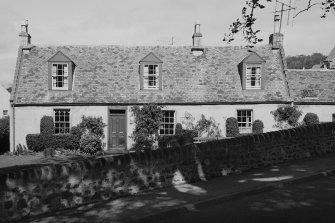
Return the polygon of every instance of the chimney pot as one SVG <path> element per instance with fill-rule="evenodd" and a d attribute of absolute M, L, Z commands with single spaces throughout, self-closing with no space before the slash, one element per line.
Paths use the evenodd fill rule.
<path fill-rule="evenodd" d="M 193 41 L 193 43 L 191 51 L 192 51 L 194 55 L 198 56 L 203 54 L 204 48 L 202 46 L 202 35 L 200 31 L 200 21 L 197 21 L 195 24 L 194 29 L 194 33 L 192 37 Z"/>
<path fill-rule="evenodd" d="M 24 23 L 21 24 L 21 31 L 19 34 L 20 43 L 19 41 L 20 46 L 24 47 L 28 47 L 31 43 L 31 37 L 29 33 L 28 32 L 28 20 L 25 20 Z"/>

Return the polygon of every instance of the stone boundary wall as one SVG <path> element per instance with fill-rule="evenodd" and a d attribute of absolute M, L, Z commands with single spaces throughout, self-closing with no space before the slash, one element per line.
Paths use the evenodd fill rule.
<path fill-rule="evenodd" d="M 174 183 L 186 182 L 190 183 L 201 180 L 230 174 L 264 166 L 297 159 L 322 155 L 335 151 L 335 123 L 325 123 L 312 126 L 231 138 L 178 148 L 173 148 L 114 156 L 93 158 L 75 161 L 64 164 L 53 164 L 22 169 L 0 174 L 0 221 L 15 220 L 72 207 L 99 200 L 107 200 L 147 190 L 170 186 Z"/>

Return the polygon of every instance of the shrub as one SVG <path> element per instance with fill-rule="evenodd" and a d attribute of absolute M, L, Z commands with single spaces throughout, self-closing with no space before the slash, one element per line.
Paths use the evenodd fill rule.
<path fill-rule="evenodd" d="M 232 117 L 231 117 L 226 120 L 226 136 L 229 137 L 235 137 L 239 135 L 239 133 L 238 122 L 236 118 Z"/>
<path fill-rule="evenodd" d="M 47 148 L 43 151 L 44 158 L 45 156 L 46 158 L 55 156 L 56 152 L 54 148 L 49 148 L 51 147 Z"/>
<path fill-rule="evenodd" d="M 155 104 L 146 104 L 141 107 L 137 106 L 133 106 L 131 109 L 134 117 L 135 128 L 133 132 L 131 137 L 134 141 L 133 149 L 139 151 L 152 149 L 153 145 L 158 138 L 158 132 L 163 114 L 161 109 L 162 107 Z"/>
<path fill-rule="evenodd" d="M 87 133 L 83 135 L 80 140 L 80 151 L 85 153 L 94 155 L 95 154 L 102 150 L 102 143 L 100 137 L 94 134 L 90 133 Z"/>
<path fill-rule="evenodd" d="M 47 148 L 52 148 L 56 149 L 60 148 L 64 149 L 71 150 L 79 149 L 79 142 L 78 138 L 74 135 L 68 134 L 56 134 L 52 135 L 32 134 L 28 134 L 26 137 L 26 141 L 28 149 L 35 152 L 39 152 L 44 150 Z"/>
<path fill-rule="evenodd" d="M 1 154 L 2 154 L 8 151 L 9 151 L 10 144 L 9 141 L 9 117 L 7 116 L 0 119 L 0 153 Z"/>
<path fill-rule="evenodd" d="M 198 132 L 195 130 L 182 130 L 182 132 L 178 135 L 174 135 L 160 136 L 158 139 L 158 144 L 159 148 L 178 147 L 188 145 L 193 143 L 193 138 L 196 137 L 197 137 Z"/>
<path fill-rule="evenodd" d="M 78 138 L 78 142 L 79 141 L 84 132 L 84 129 L 81 128 L 79 124 L 75 126 L 73 126 L 70 130 L 70 134 L 71 134 Z"/>
<path fill-rule="evenodd" d="M 319 118 L 317 114 L 313 113 L 307 113 L 304 118 L 303 121 L 304 124 L 306 125 L 310 125 L 319 124 L 320 122 L 319 123 Z"/>
<path fill-rule="evenodd" d="M 263 123 L 261 120 L 255 120 L 252 125 L 252 132 L 255 133 L 263 133 L 264 124 Z"/>
<path fill-rule="evenodd" d="M 54 124 L 53 117 L 49 116 L 43 116 L 40 121 L 40 132 L 41 134 L 50 135 L 54 134 Z"/>
<path fill-rule="evenodd" d="M 298 121 L 302 113 L 298 108 L 297 106 L 285 105 L 281 105 L 283 106 L 279 106 L 276 110 L 272 111 L 271 112 L 271 113 L 274 117 L 274 119 L 276 123 L 274 126 L 275 127 L 282 129 L 293 127 L 297 127 L 299 125 Z"/>
<path fill-rule="evenodd" d="M 82 116 L 82 120 L 80 124 L 79 122 L 78 128 L 79 126 L 81 133 L 87 132 L 91 134 L 93 134 L 99 137 L 104 138 L 104 127 L 107 125 L 102 121 L 102 117 L 95 117 L 91 116 L 85 117 L 87 116 Z"/>
<path fill-rule="evenodd" d="M 221 131 L 219 127 L 219 124 L 215 122 L 215 120 L 211 117 L 208 119 L 206 119 L 205 115 L 202 114 L 201 117 L 200 121 L 199 119 L 195 127 L 199 134 L 199 136 L 203 136 L 208 137 L 214 136 L 216 137 L 221 136 Z"/>
<path fill-rule="evenodd" d="M 183 132 L 182 124 L 181 123 L 177 123 L 175 127 L 175 135 L 181 135 Z"/>

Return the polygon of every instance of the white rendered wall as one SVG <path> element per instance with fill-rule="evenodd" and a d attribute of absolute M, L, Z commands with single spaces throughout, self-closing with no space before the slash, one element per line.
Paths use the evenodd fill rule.
<path fill-rule="evenodd" d="M 81 121 L 81 115 L 90 116 L 102 116 L 104 123 L 108 124 L 108 112 L 109 108 L 113 109 L 118 107 L 98 106 L 78 106 L 46 107 L 40 107 L 36 106 L 34 107 L 15 107 L 15 145 L 21 144 L 26 146 L 26 135 L 29 134 L 39 133 L 40 123 L 41 118 L 45 115 L 53 116 L 54 109 L 70 109 L 70 123 L 72 127 Z M 251 104 L 249 105 L 199 105 L 185 106 L 181 105 L 175 106 L 165 106 L 164 110 L 174 110 L 176 119 L 174 123 L 181 123 L 184 117 L 186 112 L 191 114 L 195 118 L 195 122 L 200 119 L 202 113 L 207 117 L 205 118 L 213 117 L 222 131 L 223 136 L 225 136 L 225 120 L 230 117 L 236 117 L 236 111 L 240 109 L 248 109 L 253 110 L 253 121 L 259 119 L 263 121 L 264 125 L 264 131 L 270 131 L 277 130 L 273 128 L 274 123 L 273 116 L 269 113 L 279 106 L 275 104 Z M 133 122 L 134 118 L 131 113 L 129 105 L 127 108 L 127 149 L 131 148 L 133 142 L 130 137 L 135 127 Z M 105 126 L 105 137 L 104 142 L 107 146 L 108 138 L 108 128 Z"/>
<path fill-rule="evenodd" d="M 305 115 L 310 112 L 310 113 L 314 113 L 318 115 L 320 123 L 321 122 L 331 122 L 332 120 L 332 114 L 335 114 L 335 105 L 298 105 L 299 110 L 303 111 L 302 112 L 302 115 L 299 121 L 302 121 Z"/>

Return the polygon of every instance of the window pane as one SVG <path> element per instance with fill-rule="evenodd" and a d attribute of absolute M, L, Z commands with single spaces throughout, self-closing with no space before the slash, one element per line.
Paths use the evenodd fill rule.
<path fill-rule="evenodd" d="M 163 111 L 163 116 L 161 121 L 160 130 L 160 134 L 163 135 L 173 135 L 174 133 L 174 127 L 175 129 L 174 120 L 174 111 Z"/>

